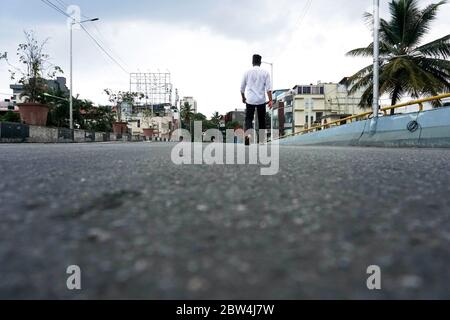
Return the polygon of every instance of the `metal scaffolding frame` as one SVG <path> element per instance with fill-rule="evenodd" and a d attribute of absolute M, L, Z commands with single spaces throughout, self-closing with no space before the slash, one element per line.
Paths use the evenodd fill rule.
<path fill-rule="evenodd" d="M 168 72 L 161 73 L 160 71 L 156 73 L 130 73 L 130 92 L 135 92 L 143 95 L 144 99 L 138 99 L 135 103 L 136 111 L 138 112 L 148 108 L 161 105 L 172 105 L 172 100 L 173 86 L 171 82 L 171 74 Z"/>

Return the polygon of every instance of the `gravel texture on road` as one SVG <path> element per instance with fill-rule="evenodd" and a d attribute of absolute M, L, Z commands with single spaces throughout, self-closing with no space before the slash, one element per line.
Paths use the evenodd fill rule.
<path fill-rule="evenodd" d="M 174 144 L 154 144 L 148 143 L 112 144 L 0 145 L 0 298 L 39 299 L 285 299 L 412 299 L 450 298 L 450 150 L 337 148 L 325 147 L 280 147 L 280 174 L 272 176 L 261 176 L 259 167 L 245 165 L 211 166 L 205 165 L 177 166 L 169 158 Z M 66 268 L 76 264 L 82 269 L 82 290 L 75 292 L 66 289 Z M 382 291 L 368 291 L 366 284 L 369 265 L 379 265 L 382 271 Z"/>

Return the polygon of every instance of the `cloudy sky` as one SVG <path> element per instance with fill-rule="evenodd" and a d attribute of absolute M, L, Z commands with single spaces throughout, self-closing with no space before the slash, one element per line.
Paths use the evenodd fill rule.
<path fill-rule="evenodd" d="M 102 20 L 85 26 L 120 63 L 128 72 L 171 71 L 174 85 L 179 90 L 181 96 L 194 96 L 198 101 L 200 111 L 209 116 L 216 110 L 222 113 L 243 107 L 240 101 L 239 88 L 243 72 L 251 66 L 251 57 L 254 52 L 264 56 L 264 60 L 275 63 L 274 83 L 276 88 L 290 88 L 297 84 L 306 84 L 319 82 L 335 82 L 369 64 L 370 60 L 345 57 L 345 53 L 354 48 L 367 45 L 371 42 L 371 32 L 362 18 L 363 12 L 372 10 L 372 0 L 147 0 L 50 0 L 59 6 L 78 5 L 85 17 L 98 17 Z M 53 63 L 62 67 L 68 77 L 69 63 L 69 33 L 64 16 L 53 10 L 38 0 L 1 0 L 2 8 L 0 12 L 0 52 L 8 51 L 13 58 L 18 44 L 23 40 L 23 30 L 34 30 L 40 39 L 51 38 L 47 48 Z M 106 98 L 102 93 L 105 88 L 129 90 L 129 76 L 101 52 L 82 30 L 76 30 L 74 37 L 74 92 L 97 103 L 106 103 Z M 425 40 L 431 40 L 446 35 L 450 29 L 450 5 L 446 5 L 442 10 L 431 32 Z M 0 62 L 0 98 L 4 99 L 10 93 L 8 67 Z M 382 16 L 388 17 L 388 1 L 382 0 Z M 424 6 L 435 1 L 420 0 Z"/>

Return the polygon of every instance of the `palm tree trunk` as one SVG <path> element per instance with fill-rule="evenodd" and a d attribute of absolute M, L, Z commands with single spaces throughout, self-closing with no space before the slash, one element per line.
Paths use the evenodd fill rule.
<path fill-rule="evenodd" d="M 401 89 L 398 85 L 396 86 L 395 87 L 392 95 L 391 106 L 395 106 L 397 103 L 398 99 L 398 95 Z M 395 115 L 395 109 L 391 109 L 390 113 L 391 115 Z"/>

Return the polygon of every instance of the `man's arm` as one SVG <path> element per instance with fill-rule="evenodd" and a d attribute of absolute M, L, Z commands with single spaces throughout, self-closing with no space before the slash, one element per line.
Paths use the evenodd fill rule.
<path fill-rule="evenodd" d="M 273 91 L 272 84 L 272 80 L 270 75 L 268 75 L 266 81 L 266 89 L 269 100 L 269 108 L 272 108 L 273 106 L 273 98 L 272 89 Z"/>
<path fill-rule="evenodd" d="M 269 108 L 272 108 L 273 106 L 273 96 L 272 91 L 268 91 L 267 94 L 269 98 Z"/>
<path fill-rule="evenodd" d="M 246 104 L 246 99 L 245 92 L 247 85 L 247 74 L 245 74 L 242 81 L 241 86 L 241 94 L 243 103 Z"/>
<path fill-rule="evenodd" d="M 241 92 L 242 100 L 242 101 L 245 105 L 247 101 L 246 102 L 246 97 L 244 92 Z"/>

